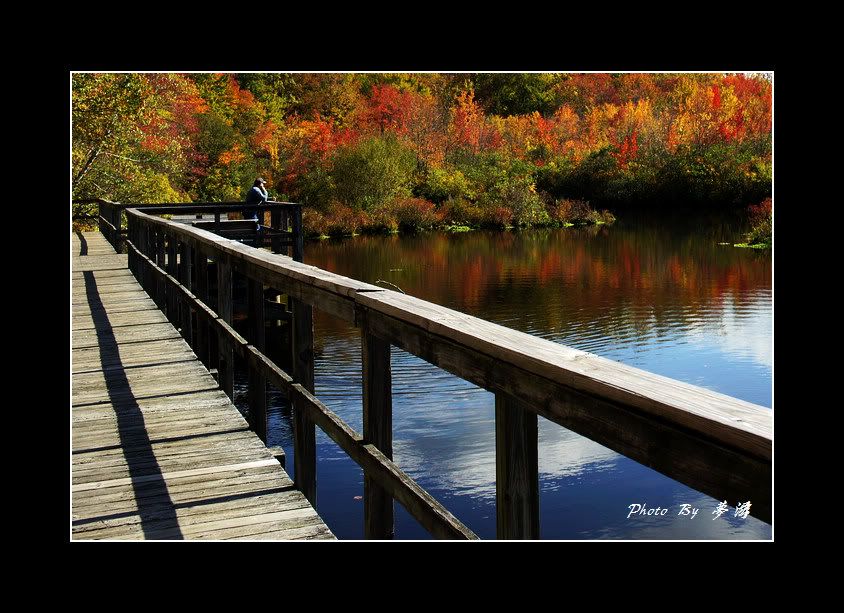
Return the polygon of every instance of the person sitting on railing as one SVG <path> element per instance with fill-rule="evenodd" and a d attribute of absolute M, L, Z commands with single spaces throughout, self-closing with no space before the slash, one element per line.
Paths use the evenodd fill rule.
<path fill-rule="evenodd" d="M 269 194 L 265 187 L 266 181 L 260 177 L 255 180 L 252 187 L 248 193 L 245 200 L 246 204 L 255 205 L 266 202 L 269 198 Z M 247 208 L 243 210 L 243 218 L 256 220 L 260 226 L 258 219 L 258 210 Z"/>

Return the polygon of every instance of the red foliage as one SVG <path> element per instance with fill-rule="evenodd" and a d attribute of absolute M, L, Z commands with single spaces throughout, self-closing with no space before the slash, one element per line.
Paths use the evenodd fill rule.
<path fill-rule="evenodd" d="M 772 214 L 772 201 L 770 197 L 758 204 L 748 206 L 748 217 L 752 225 L 756 225 L 770 218 Z"/>
<path fill-rule="evenodd" d="M 723 82 L 724 84 L 732 87 L 737 97 L 743 102 L 747 102 L 748 100 L 762 97 L 763 91 L 763 83 L 757 79 L 752 79 L 742 74 L 737 74 L 724 77 Z"/>
<path fill-rule="evenodd" d="M 742 109 L 738 109 L 738 111 L 728 120 L 720 123 L 719 127 L 719 131 L 723 139 L 727 142 L 734 140 L 741 141 L 746 133 L 746 125 L 744 119 L 744 113 Z"/>
<path fill-rule="evenodd" d="M 253 95 L 250 91 L 240 88 L 239 84 L 233 75 L 229 74 L 227 84 L 227 92 L 228 96 L 238 110 L 242 111 L 251 109 L 256 106 L 256 101 Z"/>
<path fill-rule="evenodd" d="M 406 134 L 408 123 L 411 117 L 412 102 L 413 94 L 399 91 L 396 87 L 386 84 L 373 86 L 371 95 L 359 118 L 361 125 L 369 127 L 377 127 L 381 134 L 388 130 L 400 135 Z"/>
<path fill-rule="evenodd" d="M 772 88 L 771 83 L 761 78 L 753 78 L 740 74 L 723 77 L 724 86 L 731 86 L 740 104 L 741 115 L 730 118 L 733 125 L 732 129 L 735 133 L 732 138 L 740 140 L 746 135 L 755 136 L 765 136 L 770 134 L 772 126 Z"/>
<path fill-rule="evenodd" d="M 479 144 L 483 149 L 492 150 L 499 149 L 503 144 L 503 137 L 497 129 L 493 127 L 483 127 L 480 139 L 479 140 Z"/>
<path fill-rule="evenodd" d="M 620 168 L 626 168 L 631 161 L 635 160 L 638 154 L 638 131 L 635 127 L 632 132 L 617 146 L 617 151 L 612 153 Z"/>
<path fill-rule="evenodd" d="M 365 213 L 353 209 L 347 206 L 334 203 L 329 208 L 325 216 L 325 223 L 324 234 L 331 235 L 349 235 L 355 233 L 366 224 L 366 217 Z"/>
<path fill-rule="evenodd" d="M 141 147 L 145 150 L 156 153 L 171 152 L 175 149 L 179 150 L 188 166 L 188 172 L 197 176 L 207 175 L 207 157 L 196 151 L 195 142 L 199 135 L 199 117 L 209 109 L 208 105 L 199 92 L 195 84 L 188 76 L 179 74 L 149 74 L 144 76 L 151 96 L 152 111 L 148 114 L 148 121 L 139 125 L 142 134 Z"/>

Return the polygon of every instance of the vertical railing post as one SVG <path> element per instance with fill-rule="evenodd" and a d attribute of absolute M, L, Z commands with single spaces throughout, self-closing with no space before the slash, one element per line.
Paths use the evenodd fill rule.
<path fill-rule="evenodd" d="M 148 227 L 146 221 L 140 221 L 138 229 L 138 247 L 141 253 L 148 257 L 149 251 L 149 244 Z M 141 266 L 140 271 L 141 275 L 139 279 L 143 289 L 150 295 L 150 274 L 149 267 L 144 259 L 139 260 Z"/>
<path fill-rule="evenodd" d="M 138 279 L 138 273 L 137 266 L 138 262 L 133 249 L 127 249 L 127 257 L 129 270 L 130 270 L 136 279 Z M 134 235 L 135 227 L 132 219 L 127 216 L 127 238 L 132 244 L 137 246 L 137 242 Z"/>
<path fill-rule="evenodd" d="M 207 306 L 209 305 L 208 270 L 208 261 L 207 256 L 198 246 L 195 252 L 194 263 L 196 271 L 195 276 L 196 279 L 195 296 Z M 205 317 L 197 315 L 197 329 L 196 344 L 194 350 L 197 356 L 206 367 L 210 369 L 209 342 L 209 325 Z"/>
<path fill-rule="evenodd" d="M 156 262 L 156 242 L 155 231 L 151 224 L 145 221 L 145 240 L 146 254 L 151 263 Z M 156 301 L 156 286 L 157 288 L 156 277 L 151 266 L 147 266 L 147 287 L 145 288 L 149 296 Z"/>
<path fill-rule="evenodd" d="M 147 251 L 147 256 L 150 260 L 150 264 L 155 262 L 157 257 L 157 249 L 155 229 L 151 224 L 147 224 L 146 229 Z M 147 293 L 157 303 L 157 275 L 154 271 L 151 265 L 147 266 L 148 279 L 147 284 L 148 284 Z"/>
<path fill-rule="evenodd" d="M 175 234 L 171 231 L 167 231 L 165 235 L 167 243 L 166 247 L 167 251 L 167 260 L 166 271 L 172 277 L 178 279 L 177 252 L 177 243 Z M 178 307 L 177 298 L 177 290 L 170 283 L 166 284 L 167 298 L 167 316 L 169 321 L 175 326 L 179 325 Z"/>
<path fill-rule="evenodd" d="M 102 202 L 102 231 L 109 243 L 113 245 L 113 239 L 111 229 L 109 226 L 112 216 L 112 208 L 110 202 Z"/>
<path fill-rule="evenodd" d="M 294 480 L 296 486 L 312 504 L 316 505 L 316 435 L 314 422 L 308 418 L 298 400 L 294 400 Z M 295 381 L 312 393 L 314 390 L 313 314 L 311 306 L 296 298 L 289 298 L 293 312 L 292 349 L 293 377 Z"/>
<path fill-rule="evenodd" d="M 299 262 L 303 262 L 304 243 L 302 213 L 302 205 L 294 205 L 293 210 L 293 260 Z"/>
<path fill-rule="evenodd" d="M 364 318 L 361 327 L 363 379 L 363 435 L 365 444 L 372 444 L 382 452 L 387 458 L 392 459 L 392 408 L 391 383 L 390 343 L 371 334 Z M 394 506 L 392 496 L 368 477 L 364 476 L 364 509 L 365 539 L 392 539 L 394 534 Z"/>
<path fill-rule="evenodd" d="M 145 225 L 146 253 L 151 265 L 156 259 L 156 238 L 154 228 L 147 222 Z M 154 300 L 156 300 L 157 280 L 157 276 L 149 264 L 147 267 L 147 294 Z"/>
<path fill-rule="evenodd" d="M 217 270 L 217 292 L 218 298 L 217 313 L 222 320 L 231 325 L 233 320 L 232 283 L 232 270 L 228 255 L 218 251 L 215 257 Z M 219 382 L 220 386 L 230 399 L 233 399 L 233 352 L 228 335 L 219 334 L 217 338 L 219 360 L 218 364 Z"/>
<path fill-rule="evenodd" d="M 279 238 L 273 246 L 273 252 L 289 256 L 292 252 L 288 245 L 291 237 L 289 227 L 289 208 L 287 207 L 279 211 L 279 225 L 278 229 L 286 234 L 279 237 Z"/>
<path fill-rule="evenodd" d="M 272 237 L 270 243 L 270 248 L 273 253 L 277 253 L 279 249 L 278 245 L 279 241 L 279 238 L 277 234 L 281 229 L 281 210 L 277 207 L 270 210 L 270 228 L 274 231 L 271 233 Z"/>
<path fill-rule="evenodd" d="M 138 229 L 138 224 L 136 218 L 127 215 L 127 236 L 136 249 L 140 249 L 140 239 Z M 140 283 L 141 277 L 140 259 L 134 249 L 130 250 L 127 248 L 128 257 L 130 262 L 130 268 L 136 280 Z"/>
<path fill-rule="evenodd" d="M 151 224 L 147 224 L 147 246 L 148 250 L 147 255 L 151 264 L 155 263 L 158 257 L 158 238 L 155 232 L 155 227 Z M 156 304 L 158 304 L 158 274 L 153 270 L 152 266 L 148 266 L 149 270 L 149 289 L 146 291 Z"/>
<path fill-rule="evenodd" d="M 101 230 L 109 243 L 113 245 L 113 241 L 110 228 L 108 224 L 111 222 L 112 213 L 111 208 L 111 204 L 108 202 L 102 202 L 102 228 Z"/>
<path fill-rule="evenodd" d="M 112 207 L 112 223 L 114 226 L 114 240 L 113 245 L 117 253 L 122 253 L 123 242 L 122 237 L 120 232 L 122 223 L 122 209 L 115 203 Z"/>
<path fill-rule="evenodd" d="M 97 203 L 98 205 L 98 216 L 97 220 L 98 224 L 98 228 L 101 234 L 107 239 L 108 239 L 107 229 L 104 223 L 104 221 L 108 205 L 102 199 L 98 199 Z"/>
<path fill-rule="evenodd" d="M 302 204 L 298 204 L 293 207 L 293 260 L 297 262 L 305 262 L 305 237 L 302 230 Z"/>
<path fill-rule="evenodd" d="M 259 205 L 257 209 L 257 224 L 254 245 L 257 248 L 262 248 L 264 241 L 264 218 L 266 210 Z"/>
<path fill-rule="evenodd" d="M 192 281 L 191 277 L 192 259 L 192 250 L 190 245 L 186 242 L 180 242 L 179 247 L 180 252 L 179 271 L 179 278 L 181 283 L 187 290 L 192 292 Z M 191 347 L 193 344 L 192 315 L 191 305 L 186 297 L 181 301 L 180 310 L 181 315 L 180 322 L 182 335 Z"/>
<path fill-rule="evenodd" d="M 287 207 L 283 213 L 282 224 L 284 231 L 288 233 L 287 240 L 287 244 L 283 249 L 284 254 L 292 257 L 293 253 L 293 239 L 294 241 L 292 218 L 291 208 Z"/>
<path fill-rule="evenodd" d="M 267 442 L 267 413 L 266 378 L 260 374 L 257 370 L 249 366 L 249 386 L 248 390 L 249 398 L 250 415 L 253 429 L 262 441 Z M 265 349 L 265 334 L 264 291 L 262 282 L 248 277 L 249 341 L 255 348 L 263 353 Z"/>
<path fill-rule="evenodd" d="M 537 414 L 527 410 L 516 400 L 499 392 L 495 398 L 496 462 L 497 539 L 539 539 L 538 442 Z"/>
<path fill-rule="evenodd" d="M 155 261 L 158 267 L 163 270 L 165 269 L 165 261 L 166 257 L 165 246 L 165 238 L 163 230 L 160 226 L 156 226 L 155 230 L 156 242 L 156 254 Z M 157 274 L 156 303 L 162 311 L 166 311 L 166 284 L 164 278 Z"/>
<path fill-rule="evenodd" d="M 119 246 L 116 233 L 112 226 L 114 226 L 115 210 L 116 208 L 112 202 L 105 202 L 102 211 L 103 222 L 101 231 L 105 230 L 104 235 L 115 251 L 119 253 Z"/>

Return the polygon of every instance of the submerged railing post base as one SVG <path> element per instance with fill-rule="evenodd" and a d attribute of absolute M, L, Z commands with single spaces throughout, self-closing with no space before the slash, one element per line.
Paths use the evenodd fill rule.
<path fill-rule="evenodd" d="M 497 393 L 495 398 L 497 539 L 539 539 L 538 438 L 537 414 L 524 409 L 519 402 L 501 393 Z"/>
<path fill-rule="evenodd" d="M 361 326 L 363 378 L 363 436 L 366 443 L 375 445 L 388 459 L 392 460 L 392 406 L 391 381 L 390 343 L 369 333 L 368 327 L 365 323 Z M 370 478 L 365 476 L 364 483 L 364 509 L 365 539 L 392 539 L 394 535 L 394 505 L 392 496 Z"/>

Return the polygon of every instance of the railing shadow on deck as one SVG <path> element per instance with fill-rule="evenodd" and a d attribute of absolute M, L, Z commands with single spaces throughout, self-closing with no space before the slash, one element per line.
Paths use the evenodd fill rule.
<path fill-rule="evenodd" d="M 150 539 L 180 540 L 184 538 L 179 525 L 176 510 L 156 458 L 145 424 L 143 413 L 124 370 L 120 359 L 119 346 L 113 332 L 92 271 L 84 271 L 83 275 L 87 295 L 96 329 L 96 333 L 102 364 L 119 367 L 103 371 L 108 395 L 114 410 L 120 442 L 134 491 L 137 510 L 129 515 L 138 514 L 144 535 Z M 73 525 L 81 525 L 89 521 L 82 521 Z M 81 450 L 73 454 L 78 455 L 87 450 Z"/>
<path fill-rule="evenodd" d="M 75 233 L 78 237 L 80 241 L 80 251 L 79 256 L 83 256 L 87 255 L 88 251 L 87 239 L 84 236 L 81 231 L 75 229 Z"/>
<path fill-rule="evenodd" d="M 127 208 L 129 268 L 209 367 L 212 338 L 223 390 L 232 398 L 231 366 L 235 355 L 248 365 L 250 375 L 250 411 L 259 417 L 256 429 L 266 441 L 266 381 L 287 395 L 293 408 L 295 484 L 316 507 L 316 458 L 315 429 L 317 425 L 364 470 L 365 538 L 390 539 L 393 533 L 393 500 L 399 501 L 435 538 L 474 539 L 478 537 L 392 462 L 392 415 L 390 347 L 394 345 L 495 394 L 497 536 L 501 539 L 539 539 L 537 419 L 539 415 L 719 500 L 754 500 L 751 515 L 770 523 L 772 508 L 772 412 L 768 409 L 563 346 L 417 299 L 315 268 L 207 232 L 155 217 L 155 210 Z M 363 371 L 363 434 L 356 432 L 313 395 L 313 307 L 360 327 Z M 263 287 L 286 294 L 292 307 L 290 375 L 263 354 Z M 247 340 L 233 330 L 232 286 L 237 275 L 248 281 L 250 331 Z M 218 291 L 208 292 L 212 275 Z M 211 262 L 217 273 L 208 275 Z"/>

